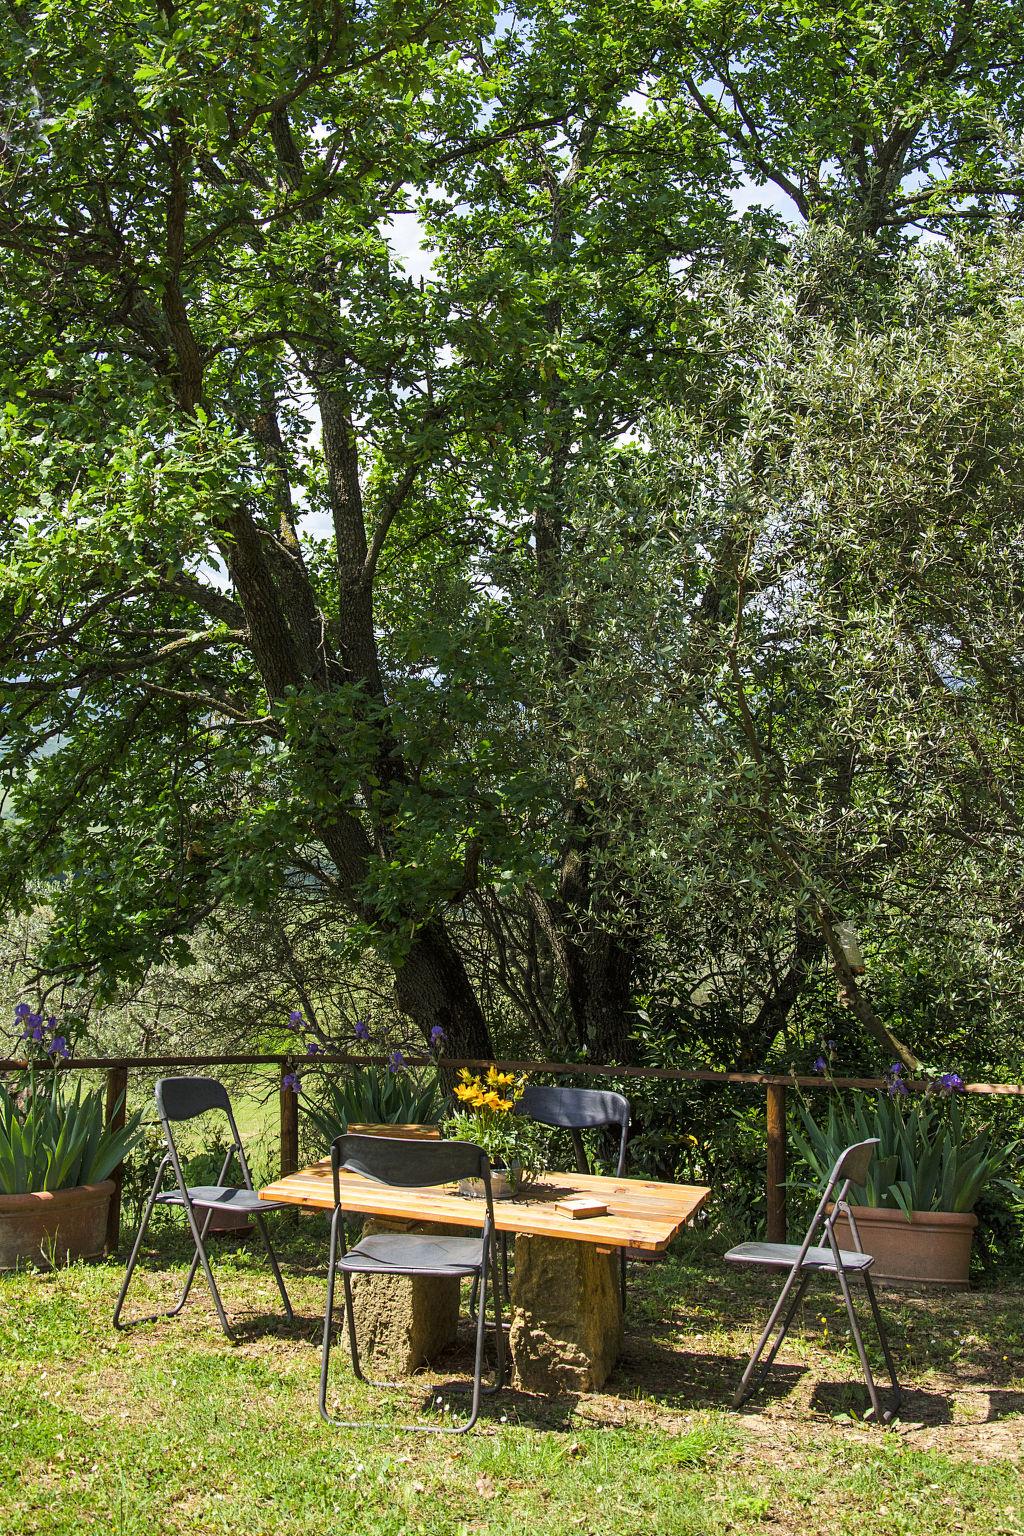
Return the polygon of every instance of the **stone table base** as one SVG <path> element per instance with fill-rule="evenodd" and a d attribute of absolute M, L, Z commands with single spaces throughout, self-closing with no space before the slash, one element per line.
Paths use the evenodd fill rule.
<path fill-rule="evenodd" d="M 597 1390 L 604 1384 L 620 1353 L 623 1336 L 623 1320 L 618 1252 L 602 1252 L 592 1243 L 519 1235 L 515 1243 L 515 1263 L 511 1288 L 512 1318 L 510 1336 L 514 1386 L 529 1391 L 550 1393 Z"/>
<path fill-rule="evenodd" d="M 370 1375 L 392 1379 L 410 1374 L 455 1341 L 460 1307 L 460 1280 L 428 1276 L 415 1278 L 357 1274 L 352 1277 L 353 1301 L 358 1348 Z M 450 1234 L 453 1229 L 436 1224 L 374 1218 L 366 1220 L 363 1236 L 384 1232 L 408 1232 Z"/>

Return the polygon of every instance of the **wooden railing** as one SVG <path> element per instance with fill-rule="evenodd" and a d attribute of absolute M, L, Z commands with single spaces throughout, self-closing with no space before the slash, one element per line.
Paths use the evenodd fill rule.
<path fill-rule="evenodd" d="M 824 1088 L 879 1090 L 886 1086 L 885 1079 L 768 1074 L 675 1068 L 635 1067 L 508 1059 L 496 1063 L 501 1069 L 542 1076 L 557 1075 L 622 1080 L 649 1080 L 734 1085 L 765 1092 L 767 1240 L 785 1241 L 787 1233 L 786 1196 L 787 1162 L 787 1095 L 790 1088 L 817 1090 Z M 304 1074 L 330 1066 L 386 1066 L 391 1058 L 385 1055 L 320 1054 L 313 1058 L 285 1053 L 253 1055 L 188 1055 L 76 1058 L 59 1064 L 59 1070 L 96 1070 L 106 1072 L 106 1120 L 111 1127 L 124 1123 L 129 1072 L 159 1073 L 172 1068 L 194 1071 L 227 1066 L 275 1066 L 279 1075 L 280 1168 L 282 1176 L 297 1169 L 299 1153 L 298 1096 L 283 1084 L 287 1075 L 297 1071 Z M 114 1251 L 120 1242 L 121 1168 L 115 1174 L 116 1192 L 110 1208 L 107 1237 L 108 1250 Z M 484 1064 L 478 1058 L 407 1058 L 408 1067 L 436 1066 L 442 1069 L 477 1068 Z M 1024 1084 L 971 1083 L 962 1090 L 973 1095 L 1024 1096 Z M 27 1063 L 22 1060 L 0 1060 L 0 1073 L 25 1069 Z M 910 1091 L 923 1091 L 929 1082 L 908 1080 Z"/>

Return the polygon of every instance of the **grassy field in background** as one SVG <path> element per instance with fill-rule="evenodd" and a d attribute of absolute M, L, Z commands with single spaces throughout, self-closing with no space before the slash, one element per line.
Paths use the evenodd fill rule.
<path fill-rule="evenodd" d="M 733 1272 L 692 1242 L 662 1264 L 634 1270 L 625 1357 L 604 1392 L 551 1401 L 508 1391 L 486 1405 L 478 1431 L 462 1440 L 402 1434 L 395 1425 L 433 1399 L 433 1378 L 418 1378 L 400 1400 L 353 1384 L 344 1350 L 337 1351 L 334 1387 L 339 1409 L 369 1424 L 364 1432 L 323 1426 L 316 1412 L 319 1322 L 323 1303 L 324 1221 L 274 1217 L 298 1320 L 291 1329 L 275 1314 L 276 1292 L 253 1243 L 220 1238 L 215 1252 L 226 1304 L 240 1325 L 237 1343 L 221 1337 L 206 1292 L 198 1287 L 182 1318 L 117 1335 L 108 1321 L 122 1270 L 114 1262 L 0 1276 L 0 1527 L 6 1536 L 69 1536 L 73 1532 L 176 1536 L 364 1533 L 375 1536 L 582 1532 L 602 1536 L 706 1536 L 710 1533 L 987 1533 L 1024 1536 L 1024 1298 L 1018 1290 L 978 1291 L 961 1296 L 887 1295 L 884 1304 L 908 1394 L 901 1422 L 886 1431 L 861 1422 L 865 1400 L 837 1298 L 825 1285 L 812 1294 L 767 1393 L 740 1415 L 727 1411 L 728 1399 L 771 1291 L 762 1278 Z M 133 1302 L 139 1311 L 160 1304 L 180 1285 L 188 1250 L 167 1223 L 147 1251 Z M 452 1376 L 468 1363 L 468 1333 L 441 1369 Z"/>

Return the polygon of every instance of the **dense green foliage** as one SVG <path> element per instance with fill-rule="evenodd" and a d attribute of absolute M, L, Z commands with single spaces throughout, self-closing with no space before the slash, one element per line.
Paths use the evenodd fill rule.
<path fill-rule="evenodd" d="M 909 1218 L 913 1211 L 972 1212 L 985 1188 L 1019 1158 L 1019 1147 L 1011 1143 L 998 1143 L 986 1129 L 970 1132 L 959 1097 L 937 1100 L 932 1096 L 902 1097 L 898 1095 L 830 1094 L 825 1118 L 804 1103 L 799 1110 L 803 1133 L 793 1132 L 794 1145 L 820 1191 L 842 1151 L 858 1141 L 876 1139 L 880 1142 L 865 1187 L 851 1190 L 851 1203 L 902 1210 Z"/>
<path fill-rule="evenodd" d="M 266 1043 L 297 1002 L 324 1036 L 367 1011 L 398 1037 L 441 1029 L 449 1052 L 758 1067 L 806 1059 L 826 1032 L 865 1070 L 897 1056 L 1006 1077 L 1020 1072 L 1022 555 L 1022 256 L 1013 228 L 1019 188 L 1021 19 L 995 0 L 830 5 L 673 0 L 624 12 L 599 0 L 337 6 L 76 1 L 8 11 L 0 25 L 3 420 L 0 424 L 0 900 L 25 934 L 16 983 L 62 989 L 97 1031 Z M 655 1097 L 639 1105 L 638 1132 L 659 1166 L 684 1166 L 722 1135 L 712 1113 L 672 1141 Z M 397 241 L 412 226 L 431 247 L 422 279 L 402 266 Z"/>
<path fill-rule="evenodd" d="M 642 450 L 617 450 L 589 478 L 573 528 L 592 576 L 580 591 L 593 655 L 568 700 L 590 785 L 607 794 L 606 843 L 657 965 L 649 1044 L 672 1058 L 687 1040 L 704 1039 L 720 1059 L 736 1061 L 737 1018 L 745 1017 L 740 1062 L 787 1061 L 802 1041 L 805 1067 L 825 1034 L 839 1039 L 845 1060 L 878 1070 L 903 1036 L 924 1059 L 994 1075 L 1019 1071 L 1021 1002 L 1012 936 L 1020 926 L 1021 788 L 1022 477 L 1020 249 L 1011 242 L 960 255 L 943 249 L 884 263 L 884 283 L 866 271 L 848 239 L 815 239 L 751 295 L 730 288 L 708 296 L 722 318 L 709 328 L 720 362 L 716 392 L 699 409 L 663 413 Z M 855 924 L 867 969 L 864 977 L 843 950 L 843 921 Z M 882 1042 L 884 1057 L 869 1052 L 853 1021 Z M 810 1027 L 779 1036 L 801 1013 Z"/>

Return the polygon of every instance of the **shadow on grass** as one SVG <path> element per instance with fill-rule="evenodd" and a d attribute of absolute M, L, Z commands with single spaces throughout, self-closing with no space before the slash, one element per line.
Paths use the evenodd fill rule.
<path fill-rule="evenodd" d="M 996 1422 L 1002 1419 L 1024 1414 L 1024 1392 L 1009 1390 L 990 1389 L 987 1394 L 989 1399 L 989 1411 L 986 1418 L 986 1422 Z"/>
<path fill-rule="evenodd" d="M 723 1352 L 703 1352 L 682 1347 L 666 1349 L 653 1342 L 632 1337 L 612 1377 L 603 1390 L 606 1396 L 626 1397 L 623 1388 L 627 1382 L 632 1389 L 630 1396 L 648 1398 L 662 1406 L 685 1411 L 728 1408 L 731 1403 L 749 1356 Z M 783 1362 L 776 1364 L 752 1401 L 763 1404 L 790 1396 L 798 1381 L 806 1374 L 807 1367 Z"/>
<path fill-rule="evenodd" d="M 857 1381 L 818 1381 L 811 1395 L 809 1405 L 811 1411 L 833 1418 L 850 1417 L 870 1423 L 870 1402 L 865 1385 Z M 904 1387 L 897 1417 L 898 1421 L 934 1425 L 950 1424 L 953 1420 L 953 1400 L 945 1393 Z M 883 1410 L 891 1405 L 892 1394 L 887 1382 L 880 1379 L 877 1383 Z"/>

